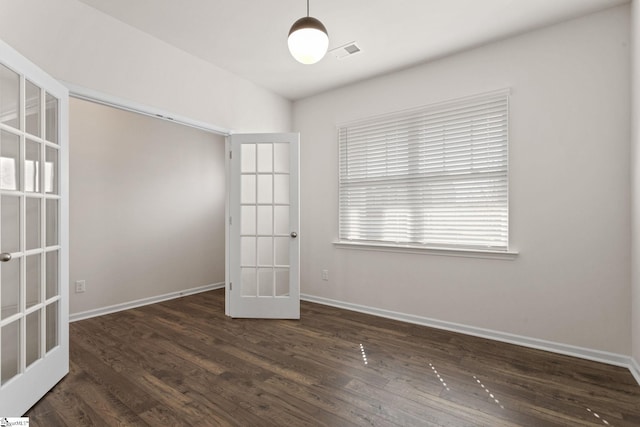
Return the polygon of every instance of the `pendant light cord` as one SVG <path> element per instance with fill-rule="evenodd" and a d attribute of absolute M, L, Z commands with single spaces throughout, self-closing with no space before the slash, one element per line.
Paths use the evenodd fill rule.
<path fill-rule="evenodd" d="M 307 0 L 307 17 L 309 17 L 309 0 Z"/>

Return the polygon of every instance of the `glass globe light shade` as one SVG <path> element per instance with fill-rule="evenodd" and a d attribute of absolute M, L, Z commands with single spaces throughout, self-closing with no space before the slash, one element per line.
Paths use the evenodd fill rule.
<path fill-rule="evenodd" d="M 297 61 L 303 64 L 313 64 L 321 60 L 327 52 L 329 40 L 326 29 L 320 21 L 312 17 L 303 17 L 294 23 L 289 33 L 288 40 L 288 46 L 291 54 Z"/>

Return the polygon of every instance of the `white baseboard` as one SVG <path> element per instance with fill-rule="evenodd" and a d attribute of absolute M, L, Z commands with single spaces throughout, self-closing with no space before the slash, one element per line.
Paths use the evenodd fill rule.
<path fill-rule="evenodd" d="M 640 368 L 635 360 L 628 356 L 597 350 L 580 347 L 549 341 L 486 329 L 402 313 L 356 304 L 306 294 L 302 294 L 301 299 L 307 301 L 320 304 L 406 322 L 464 334 L 551 352 L 608 364 L 628 368 L 640 386 Z"/>
<path fill-rule="evenodd" d="M 640 383 L 640 365 L 632 356 L 630 359 L 629 369 L 632 374 L 639 385 Z"/>
<path fill-rule="evenodd" d="M 212 290 L 223 288 L 226 284 L 222 283 L 216 283 L 214 284 L 206 285 L 199 287 L 178 291 L 156 296 L 136 300 L 100 308 L 77 313 L 70 314 L 69 318 L 69 322 L 73 322 L 90 318 L 100 316 L 134 308 L 147 305 L 195 294 Z"/>

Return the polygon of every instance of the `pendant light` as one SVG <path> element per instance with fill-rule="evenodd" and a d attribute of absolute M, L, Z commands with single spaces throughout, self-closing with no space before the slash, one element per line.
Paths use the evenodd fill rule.
<path fill-rule="evenodd" d="M 329 40 L 327 31 L 323 24 L 317 19 L 309 16 L 309 0 L 307 0 L 307 16 L 299 19 L 291 27 L 288 38 L 288 45 L 290 52 L 295 59 L 303 64 L 313 64 L 321 60 L 327 52 Z"/>

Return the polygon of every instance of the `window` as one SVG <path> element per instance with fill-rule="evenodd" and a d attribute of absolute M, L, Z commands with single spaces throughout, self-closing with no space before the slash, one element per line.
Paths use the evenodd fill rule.
<path fill-rule="evenodd" d="M 508 90 L 492 93 L 424 107 L 345 125 L 338 128 L 339 148 L 339 236 L 341 241 L 473 250 L 508 251 Z"/>

